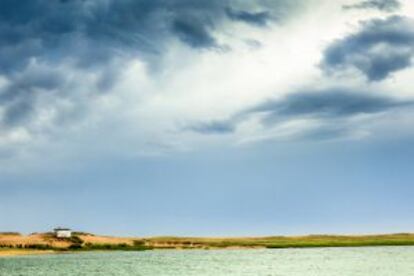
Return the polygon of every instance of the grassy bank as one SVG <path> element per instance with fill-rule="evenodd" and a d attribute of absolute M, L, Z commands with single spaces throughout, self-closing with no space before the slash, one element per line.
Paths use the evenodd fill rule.
<path fill-rule="evenodd" d="M 151 249 L 148 245 L 147 247 L 142 240 L 128 238 L 124 238 L 97 236 L 91 234 L 75 232 L 71 238 L 56 238 L 53 233 L 36 233 L 26 236 L 16 233 L 12 233 L 0 234 L 0 256 L 30 255 L 34 254 L 57 253 L 88 251 L 141 251 Z"/>
<path fill-rule="evenodd" d="M 314 235 L 295 237 L 276 236 L 266 237 L 224 238 L 173 237 L 133 238 L 122 238 L 92 235 L 83 233 L 75 234 L 72 238 L 66 239 L 58 239 L 49 233 L 24 236 L 13 233 L 6 235 L 0 235 L 0 256 L 9 255 L 34 254 L 44 252 L 50 253 L 55 252 L 103 251 L 138 251 L 156 249 L 226 249 L 237 248 L 241 249 L 258 248 L 266 248 L 270 249 L 285 248 L 339 247 L 382 246 L 409 246 L 414 245 L 414 234 L 367 235 L 363 236 Z"/>
<path fill-rule="evenodd" d="M 141 251 L 153 249 L 148 247 L 140 245 L 131 245 L 122 243 L 120 244 L 86 244 L 80 245 L 76 244 L 64 248 L 60 247 L 56 247 L 45 245 L 36 245 L 22 246 L 12 247 L 14 246 L 0 248 L 0 257 L 20 256 L 27 255 L 38 255 L 47 254 L 64 253 L 81 252 L 104 251 Z"/>
<path fill-rule="evenodd" d="M 40 250 L 22 249 L 0 249 L 0 257 L 20 256 L 35 255 L 48 254 L 52 254 L 56 252 L 52 250 Z"/>
<path fill-rule="evenodd" d="M 132 243 L 120 243 L 116 244 L 104 243 L 86 243 L 73 245 L 68 248 L 69 250 L 78 251 L 110 251 L 108 250 L 117 251 L 140 251 L 149 250 L 153 248 L 148 246 L 147 246 L 141 241 L 134 240 Z"/>
<path fill-rule="evenodd" d="M 355 236 L 320 235 L 315 235 L 296 237 L 272 236 L 274 237 L 244 238 L 190 238 L 162 237 L 148 239 L 146 244 L 155 248 L 238 248 L 300 248 L 323 247 L 347 247 L 370 246 L 393 246 L 414 245 L 414 234 L 393 234 L 389 235 L 377 235 Z"/>

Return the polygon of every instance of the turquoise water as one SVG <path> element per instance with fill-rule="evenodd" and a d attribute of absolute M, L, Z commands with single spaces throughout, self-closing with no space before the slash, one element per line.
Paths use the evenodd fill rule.
<path fill-rule="evenodd" d="M 303 249 L 257 250 L 238 250 L 182 251 L 178 250 L 164 251 L 129 252 L 95 253 L 88 253 L 57 255 L 0 258 L 0 276 L 61 276 L 83 275 L 87 276 L 104 275 L 155 275 L 159 276 L 166 275 L 205 275 L 218 276 L 222 275 L 281 276 L 285 275 L 310 276 L 407 276 L 414 275 L 414 247 L 377 247 L 373 248 L 337 248 Z"/>

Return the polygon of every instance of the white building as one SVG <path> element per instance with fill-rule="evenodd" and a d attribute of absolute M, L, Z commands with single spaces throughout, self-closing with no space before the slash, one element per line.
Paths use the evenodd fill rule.
<path fill-rule="evenodd" d="M 72 232 L 71 229 L 65 228 L 57 228 L 55 229 L 54 230 L 55 236 L 58 238 L 70 238 L 72 236 Z"/>

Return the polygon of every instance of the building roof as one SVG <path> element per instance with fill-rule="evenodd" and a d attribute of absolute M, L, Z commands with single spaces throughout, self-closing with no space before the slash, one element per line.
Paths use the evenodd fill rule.
<path fill-rule="evenodd" d="M 54 231 L 71 231 L 71 229 L 67 228 L 62 228 L 58 227 L 60 228 L 55 228 Z"/>

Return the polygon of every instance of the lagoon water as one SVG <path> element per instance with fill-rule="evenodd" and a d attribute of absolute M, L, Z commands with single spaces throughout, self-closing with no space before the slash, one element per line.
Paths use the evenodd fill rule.
<path fill-rule="evenodd" d="M 371 247 L 369 248 L 335 248 L 301 249 L 249 250 L 195 250 L 191 251 L 173 250 L 133 252 L 89 253 L 16 257 L 0 258 L 0 276 L 73 276 L 117 275 L 150 276 L 177 275 L 181 276 L 194 275 L 229 276 L 233 275 L 270 276 L 389 276 L 414 276 L 414 247 Z"/>

